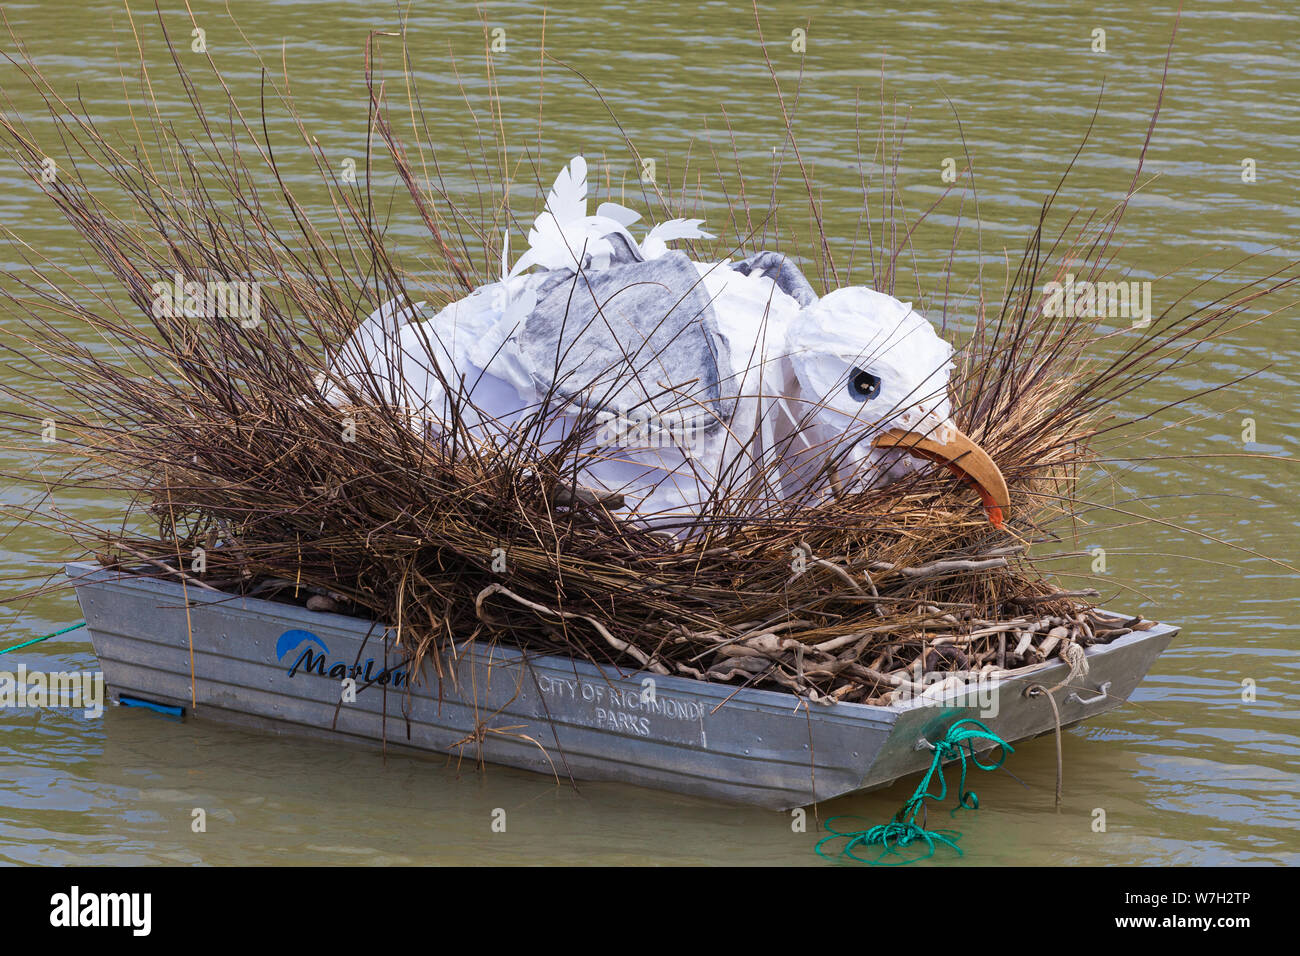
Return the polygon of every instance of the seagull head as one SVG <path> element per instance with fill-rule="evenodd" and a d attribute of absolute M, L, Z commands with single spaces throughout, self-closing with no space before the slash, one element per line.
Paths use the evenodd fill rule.
<path fill-rule="evenodd" d="M 1008 489 L 998 468 L 987 454 L 957 428 L 952 419 L 948 388 L 954 350 L 910 304 L 864 286 L 837 289 L 801 311 L 789 324 L 785 353 L 792 369 L 799 402 L 791 412 L 810 451 L 830 458 L 826 478 L 837 491 L 859 490 L 895 480 L 936 461 L 952 470 L 979 493 L 991 522 L 1000 527 L 1009 509 Z"/>

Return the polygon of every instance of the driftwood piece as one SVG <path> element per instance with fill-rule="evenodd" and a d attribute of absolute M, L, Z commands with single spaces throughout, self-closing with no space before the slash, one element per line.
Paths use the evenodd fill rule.
<path fill-rule="evenodd" d="M 566 619 L 577 619 L 587 621 L 609 645 L 635 659 L 650 671 L 665 676 L 671 672 L 662 664 L 653 660 L 637 647 L 614 636 L 596 619 L 576 612 L 560 611 L 532 601 L 519 595 L 499 584 L 492 584 L 480 591 L 475 600 L 475 611 L 480 620 L 487 622 L 487 618 L 483 612 L 483 603 L 493 594 L 501 594 L 521 605 L 538 613 Z"/>
<path fill-rule="evenodd" d="M 338 610 L 338 603 L 332 598 L 326 595 L 318 594 L 313 594 L 306 600 L 306 608 L 309 610 L 323 612 L 334 612 Z"/>
<path fill-rule="evenodd" d="M 557 485 L 552 494 L 551 502 L 554 506 L 570 508 L 581 507 L 603 507 L 607 509 L 620 509 L 626 502 L 622 493 L 597 491 L 578 485 Z"/>
<path fill-rule="evenodd" d="M 912 568 L 900 568 L 894 569 L 901 575 L 913 580 L 961 572 L 975 572 L 1008 567 L 1007 557 L 994 557 L 986 559 L 955 559 L 938 561 Z"/>
<path fill-rule="evenodd" d="M 1100 597 L 1100 592 L 1094 589 L 1083 589 L 1072 591 L 1056 591 L 1042 595 L 1032 595 L 1016 596 L 1009 598 L 1010 603 L 1024 606 L 1060 600 L 1092 599 Z"/>
<path fill-rule="evenodd" d="M 128 551 L 143 561 L 202 589 L 221 593 L 219 589 L 177 568 L 169 565 L 160 560 L 151 557 L 121 542 L 119 546 Z"/>

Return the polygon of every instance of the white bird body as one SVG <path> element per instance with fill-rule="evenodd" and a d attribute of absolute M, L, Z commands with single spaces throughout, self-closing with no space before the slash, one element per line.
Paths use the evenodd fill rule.
<path fill-rule="evenodd" d="M 765 253 L 739 264 L 688 260 L 666 246 L 677 239 L 706 237 L 700 220 L 675 220 L 655 226 L 638 246 L 627 229 L 640 215 L 609 202 L 587 216 L 585 164 L 579 156 L 562 172 L 529 234 L 530 248 L 502 278 L 418 322 L 420 305 L 388 302 L 359 327 L 336 360 L 325 395 L 338 402 L 343 381 L 373 372 L 387 401 L 404 408 L 434 434 L 454 415 L 479 440 L 500 444 L 531 415 L 542 413 L 550 424 L 538 441 L 544 450 L 562 439 L 585 414 L 595 413 L 602 427 L 584 447 L 579 481 L 594 489 L 623 494 L 626 508 L 646 525 L 685 529 L 724 488 L 759 508 L 773 498 L 815 498 L 894 479 L 921 466 L 912 455 L 959 463 L 959 470 L 974 480 L 989 507 L 1007 507 L 1005 487 L 990 460 L 952 426 L 947 386 L 953 350 L 909 304 L 864 287 L 841 288 L 818 300 L 800 274 L 777 254 Z M 664 280 L 689 271 L 687 293 L 666 292 L 656 301 L 596 288 L 619 270 L 651 277 L 631 284 L 658 290 Z M 671 338 L 655 343 L 665 317 L 646 325 L 646 305 L 669 316 L 689 295 L 701 314 L 680 316 Z M 582 329 L 566 327 L 575 304 L 586 304 L 591 316 Z M 537 341 L 547 333 L 555 340 L 553 361 Z M 571 352 L 592 337 L 591 362 Z M 579 385 L 546 372 L 577 371 Z M 607 361 L 610 341 L 627 352 Z M 560 319 L 544 314 L 558 302 L 564 306 Z"/>

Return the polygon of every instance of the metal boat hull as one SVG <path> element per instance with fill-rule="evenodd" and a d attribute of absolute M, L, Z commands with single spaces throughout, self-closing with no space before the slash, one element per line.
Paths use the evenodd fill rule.
<path fill-rule="evenodd" d="M 890 706 L 805 704 L 790 694 L 632 672 L 476 642 L 452 661 L 444 658 L 441 680 L 428 661 L 419 680 L 404 672 L 391 635 L 363 620 L 105 570 L 90 564 L 68 564 L 110 696 L 181 708 L 186 715 L 267 730 L 408 751 L 457 755 L 579 780 L 611 780 L 783 810 L 878 786 L 927 767 L 932 756 L 921 740 L 937 740 L 955 720 L 975 716 L 1009 742 L 1043 734 L 1056 726 L 1049 702 L 1023 694 L 1029 684 L 1054 685 L 1067 674 L 1059 660 L 1007 674 L 978 698 L 936 704 L 916 701 Z M 1096 716 L 1124 703 L 1178 629 L 1162 623 L 1087 650 L 1090 672 L 1056 694 L 1064 725 Z M 356 681 L 355 701 L 344 702 L 348 678 Z"/>

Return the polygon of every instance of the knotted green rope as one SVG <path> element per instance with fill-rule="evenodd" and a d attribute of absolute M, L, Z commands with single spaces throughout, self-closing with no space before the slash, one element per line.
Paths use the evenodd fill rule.
<path fill-rule="evenodd" d="M 978 720 L 967 718 L 953 723 L 943 738 L 935 743 L 932 762 L 912 797 L 904 804 L 892 821 L 863 830 L 836 830 L 834 821 L 849 818 L 841 816 L 825 821 L 829 834 L 817 843 L 815 851 L 825 859 L 837 859 L 823 851 L 823 846 L 832 840 L 843 839 L 848 840 L 837 856 L 873 865 L 902 865 L 933 857 L 940 843 L 963 855 L 957 844 L 961 834 L 953 830 L 929 830 L 916 822 L 917 815 L 925 813 L 925 800 L 943 801 L 948 793 L 942 766 L 945 759 L 957 759 L 960 763 L 960 778 L 958 788 L 958 805 L 949 813 L 954 816 L 958 809 L 978 809 L 979 802 L 974 790 L 966 790 L 967 760 L 979 769 L 991 771 L 1000 768 L 1014 748 Z M 993 741 L 1000 748 L 997 763 L 983 764 L 975 755 L 974 742 L 981 739 Z M 927 849 L 924 855 L 892 861 L 884 858 L 901 855 L 899 850 L 914 843 L 924 843 Z M 853 851 L 859 846 L 879 846 L 882 850 L 873 860 L 860 857 Z M 937 772 L 940 788 L 938 794 L 930 792 L 931 782 Z"/>

